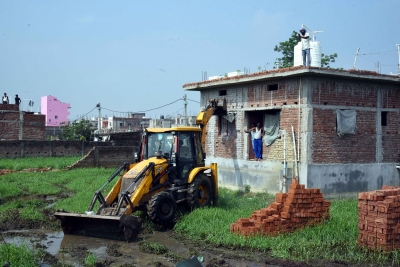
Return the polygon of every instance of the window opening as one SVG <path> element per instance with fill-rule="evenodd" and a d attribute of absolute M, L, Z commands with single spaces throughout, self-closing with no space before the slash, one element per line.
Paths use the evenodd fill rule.
<path fill-rule="evenodd" d="M 382 111 L 381 114 L 381 126 L 387 126 L 388 124 L 388 112 L 386 111 Z"/>
<path fill-rule="evenodd" d="M 218 135 L 221 136 L 228 136 L 229 121 L 222 117 L 224 116 L 220 115 L 218 117 Z"/>
<path fill-rule="evenodd" d="M 222 96 L 227 95 L 227 91 L 225 90 L 220 90 L 219 92 L 219 96 Z"/>
<path fill-rule="evenodd" d="M 268 85 L 268 89 L 266 90 L 271 91 L 278 90 L 278 84 L 271 84 L 273 85 Z"/>

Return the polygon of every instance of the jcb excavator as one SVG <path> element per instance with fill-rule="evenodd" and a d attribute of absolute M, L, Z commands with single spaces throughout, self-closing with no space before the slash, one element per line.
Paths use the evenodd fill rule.
<path fill-rule="evenodd" d="M 209 166 L 205 166 L 205 154 L 204 150 L 205 136 L 205 128 L 210 118 L 216 111 L 225 109 L 225 104 L 212 99 L 206 108 L 197 115 L 196 122 L 199 127 L 148 128 L 144 130 L 139 151 L 135 157 L 136 162 L 132 164 L 124 163 L 107 181 L 94 195 L 87 212 L 83 214 L 63 212 L 55 212 L 55 217 L 61 220 L 61 225 L 64 233 L 115 239 L 123 239 L 130 240 L 135 239 L 142 224 L 141 218 L 130 214 L 138 210 L 146 211 L 150 219 L 157 224 L 166 224 L 173 220 L 178 204 L 185 203 L 191 208 L 204 207 L 212 204 L 217 205 L 218 199 L 218 185 L 217 164 L 213 163 Z M 117 175 L 119 178 L 105 198 L 101 192 Z M 93 211 L 97 201 L 99 202 L 97 212 Z"/>

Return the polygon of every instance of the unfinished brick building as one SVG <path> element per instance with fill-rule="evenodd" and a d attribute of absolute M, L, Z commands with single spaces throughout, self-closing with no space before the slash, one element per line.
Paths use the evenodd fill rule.
<path fill-rule="evenodd" d="M 10 104 L 0 104 L 0 140 L 45 140 L 45 115 L 41 115 L 35 114 L 31 112 L 20 111 L 18 105 Z"/>
<path fill-rule="evenodd" d="M 325 195 L 350 194 L 378 189 L 384 184 L 391 185 L 400 185 L 400 177 L 398 168 L 400 145 L 399 125 L 400 119 L 400 80 L 398 76 L 382 75 L 375 72 L 351 70 L 347 71 L 307 67 L 296 67 L 185 84 L 184 90 L 201 91 L 201 106 L 205 106 L 209 99 L 225 99 L 227 106 L 226 114 L 211 117 L 208 125 L 206 147 L 207 161 L 218 163 L 220 186 L 239 188 L 249 184 L 252 190 L 275 192 L 287 189 L 291 177 L 299 176 L 299 182 L 309 188 L 320 188 Z M 251 122 L 260 122 L 267 132 L 263 140 L 263 161 L 251 161 L 253 154 L 250 136 L 243 131 L 249 128 Z"/>

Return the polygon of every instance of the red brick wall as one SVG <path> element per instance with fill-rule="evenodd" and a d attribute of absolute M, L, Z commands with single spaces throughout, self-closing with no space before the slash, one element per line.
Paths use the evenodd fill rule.
<path fill-rule="evenodd" d="M 338 136 L 335 129 L 336 125 L 336 115 L 332 109 L 313 109 L 313 122 L 314 126 L 312 139 L 313 141 L 312 158 L 314 163 L 371 163 L 376 162 L 376 142 L 375 119 L 375 113 L 371 111 L 357 111 L 356 123 L 357 127 L 356 134 L 347 134 L 341 137 Z"/>
<path fill-rule="evenodd" d="M 46 117 L 45 115 L 29 114 L 25 113 L 23 116 L 24 121 L 23 128 L 23 140 L 45 140 L 45 121 Z"/>
<path fill-rule="evenodd" d="M 11 141 L 0 141 L 0 158 L 9 158 L 32 157 L 47 157 L 70 156 L 82 156 L 86 154 L 94 147 L 114 147 L 112 142 L 92 142 L 70 141 L 45 141 L 23 140 L 15 140 Z M 134 145 L 125 145 L 125 147 L 130 147 L 135 153 L 138 149 L 138 142 Z M 118 147 L 124 147 L 123 142 L 119 141 Z M 104 157 L 107 157 L 106 153 Z"/>
<path fill-rule="evenodd" d="M 19 126 L 20 114 L 19 116 L 18 106 L 9 104 L 0 104 L 0 140 L 7 140 L 18 139 L 20 124 Z"/>
<path fill-rule="evenodd" d="M 45 115 L 38 115 L 36 114 L 23 112 L 23 124 L 21 124 L 19 107 L 17 105 L 7 104 L 0 104 L 0 140 L 16 140 L 20 139 L 20 129 L 22 126 L 22 140 L 45 140 Z"/>
<path fill-rule="evenodd" d="M 97 167 L 117 167 L 121 166 L 125 161 L 131 164 L 134 163 L 134 156 L 135 148 L 131 146 L 106 146 L 100 147 L 101 146 L 92 148 L 83 158 L 72 166 L 72 168 Z"/>
<path fill-rule="evenodd" d="M 247 95 L 248 103 L 245 103 L 244 106 L 257 108 L 258 107 L 277 107 L 296 104 L 298 103 L 299 93 L 299 84 L 297 79 L 290 78 L 285 80 L 279 80 L 272 82 L 267 82 L 255 84 L 247 86 L 243 89 L 248 91 L 244 94 Z M 278 84 L 278 90 L 269 91 L 267 87 L 275 84 Z"/>
<path fill-rule="evenodd" d="M 225 119 L 219 116 L 216 121 L 217 125 L 217 132 L 215 138 L 215 143 L 214 152 L 216 156 L 227 158 L 236 158 L 237 148 L 236 144 L 237 142 L 236 126 L 235 123 L 230 123 Z"/>
<path fill-rule="evenodd" d="M 377 162 L 377 152 L 381 151 L 382 157 L 382 162 L 399 162 L 400 141 L 399 128 L 400 88 L 391 85 L 373 82 L 360 82 L 348 80 L 338 80 L 318 78 L 313 81 L 311 85 L 312 105 L 314 106 L 313 115 L 313 144 L 312 159 L 314 163 L 373 163 Z M 356 125 L 357 129 L 355 134 L 347 134 L 341 137 L 336 134 L 336 116 L 335 109 L 351 109 L 356 111 Z M 378 119 L 381 115 L 380 111 L 384 111 L 388 112 L 387 126 L 380 126 Z M 382 146 L 377 148 L 377 139 L 381 130 Z"/>
<path fill-rule="evenodd" d="M 11 104 L 0 104 L 0 110 L 9 111 L 19 111 L 19 106 Z"/>

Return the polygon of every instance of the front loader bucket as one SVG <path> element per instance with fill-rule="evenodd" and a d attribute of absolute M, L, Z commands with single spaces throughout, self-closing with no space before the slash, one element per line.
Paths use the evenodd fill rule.
<path fill-rule="evenodd" d="M 57 212 L 53 215 L 62 222 L 61 224 L 64 234 L 78 235 L 102 238 L 118 240 L 125 240 L 130 241 L 136 239 L 142 225 L 142 221 L 139 217 L 126 215 L 118 216 L 92 215 L 73 213 L 61 212 Z"/>

